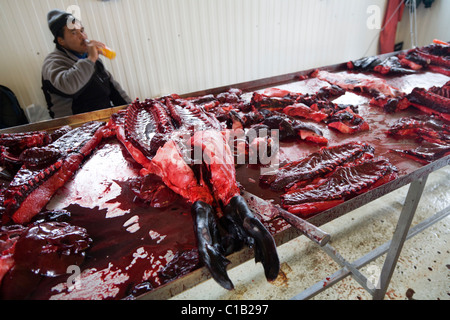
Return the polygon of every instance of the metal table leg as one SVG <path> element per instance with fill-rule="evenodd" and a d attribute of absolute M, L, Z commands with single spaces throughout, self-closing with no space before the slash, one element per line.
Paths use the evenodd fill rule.
<path fill-rule="evenodd" d="M 383 299 L 385 295 L 399 256 L 404 244 L 408 232 L 424 189 L 428 175 L 427 175 L 412 182 L 409 188 L 403 208 L 397 224 L 387 256 L 384 264 L 381 273 L 378 285 L 373 295 L 373 299 Z"/>
<path fill-rule="evenodd" d="M 385 295 L 400 254 L 405 241 L 419 233 L 450 214 L 450 207 L 445 209 L 420 223 L 410 230 L 410 227 L 425 186 L 428 175 L 427 175 L 416 180 L 411 183 L 395 230 L 392 239 L 386 243 L 352 263 L 346 261 L 329 243 L 321 248 L 340 265 L 342 269 L 295 296 L 291 299 L 297 300 L 308 299 L 321 292 L 350 275 L 370 293 L 374 299 L 383 299 Z M 375 287 L 358 269 L 364 266 L 382 255 L 388 252 L 381 273 L 378 283 Z"/>
<path fill-rule="evenodd" d="M 346 267 L 344 267 L 328 277 L 325 278 L 315 284 L 292 298 L 294 300 L 304 300 L 309 299 L 331 287 L 331 286 L 335 284 L 352 274 L 351 270 Z M 406 238 L 407 240 L 417 235 L 449 215 L 450 215 L 450 206 L 439 212 L 419 223 L 410 229 Z M 388 252 L 392 242 L 392 239 L 382 245 L 376 248 L 362 257 L 356 260 L 351 265 L 358 270 Z M 374 288 L 376 285 L 371 284 Z M 365 284 L 369 286 L 370 284 Z"/>

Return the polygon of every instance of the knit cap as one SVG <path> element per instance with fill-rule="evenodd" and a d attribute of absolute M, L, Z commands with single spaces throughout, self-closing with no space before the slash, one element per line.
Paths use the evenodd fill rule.
<path fill-rule="evenodd" d="M 71 14 L 64 11 L 57 9 L 55 9 L 48 12 L 47 17 L 48 25 L 50 30 L 54 36 L 56 38 L 58 31 L 66 25 L 68 17 L 73 17 Z"/>

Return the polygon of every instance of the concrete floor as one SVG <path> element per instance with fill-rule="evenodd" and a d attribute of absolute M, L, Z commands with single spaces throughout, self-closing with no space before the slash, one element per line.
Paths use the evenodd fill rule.
<path fill-rule="evenodd" d="M 266 281 L 261 264 L 256 264 L 251 260 L 230 270 L 229 275 L 235 286 L 234 291 L 227 291 L 210 279 L 172 298 L 174 299 L 217 299 L 221 300 L 236 299 L 244 299 L 283 300 L 290 299 L 311 286 L 341 269 L 323 250 L 302 235 L 278 248 L 281 265 L 280 276 L 272 284 Z M 449 215 L 421 233 L 406 241 L 398 261 L 385 297 L 386 300 L 450 300 L 450 217 Z M 348 261 L 352 262 L 391 239 L 409 186 L 405 186 L 339 218 L 320 227 L 332 235 L 331 245 Z M 413 221 L 413 226 L 450 205 L 450 165 L 430 174 Z M 353 278 L 348 277 L 312 298 L 316 300 L 367 300 L 373 298 Z M 370 279 L 377 279 L 387 255 L 383 255 L 359 270 Z"/>

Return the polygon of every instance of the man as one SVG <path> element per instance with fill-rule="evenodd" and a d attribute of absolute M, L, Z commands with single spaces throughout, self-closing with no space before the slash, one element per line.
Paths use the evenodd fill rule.
<path fill-rule="evenodd" d="M 87 41 L 88 38 L 80 21 L 76 20 L 71 14 L 60 10 L 53 10 L 48 13 L 47 17 L 49 28 L 53 35 L 56 46 L 55 50 L 47 56 L 43 63 L 42 74 L 42 86 L 51 117 L 55 118 L 97 110 L 115 106 L 129 104 L 131 100 L 125 91 L 107 70 L 99 58 L 99 53 L 104 44 L 94 40 Z"/>

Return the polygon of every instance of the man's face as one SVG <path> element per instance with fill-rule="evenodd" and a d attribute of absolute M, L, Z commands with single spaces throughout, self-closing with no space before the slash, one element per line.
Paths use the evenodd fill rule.
<path fill-rule="evenodd" d="M 71 25 L 70 28 L 68 26 L 64 26 L 64 38 L 58 37 L 58 43 L 66 49 L 74 51 L 78 53 L 83 54 L 87 52 L 87 48 L 86 39 L 88 38 L 86 32 L 85 34 L 84 28 L 80 25 Z"/>

